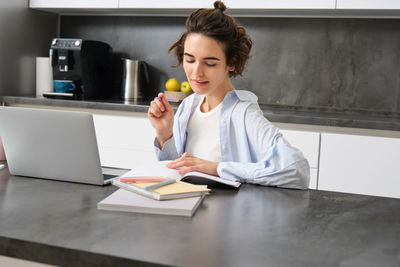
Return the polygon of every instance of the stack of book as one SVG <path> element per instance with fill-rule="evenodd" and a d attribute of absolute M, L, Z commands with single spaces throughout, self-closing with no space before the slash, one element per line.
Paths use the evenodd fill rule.
<path fill-rule="evenodd" d="M 197 185 L 187 182 L 193 179 L 200 183 L 208 181 L 219 183 L 238 188 L 240 183 L 222 179 L 219 177 L 197 172 L 188 173 L 184 175 L 180 175 L 177 170 L 169 169 L 165 166 L 168 161 L 162 161 L 135 168 L 121 177 L 115 178 L 112 182 L 113 185 L 121 188 L 97 204 L 99 210 L 110 210 L 171 215 L 192 216 L 201 203 L 204 198 L 211 191 L 205 186 Z"/>

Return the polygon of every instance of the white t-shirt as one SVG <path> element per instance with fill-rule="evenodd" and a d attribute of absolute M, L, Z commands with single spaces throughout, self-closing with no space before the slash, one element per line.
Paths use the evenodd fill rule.
<path fill-rule="evenodd" d="M 196 108 L 196 109 L 191 116 L 188 123 L 187 132 L 187 139 L 185 151 L 199 158 L 211 161 L 217 162 L 221 161 L 220 139 L 219 126 L 219 122 L 222 105 L 222 101 L 218 106 L 214 108 L 210 111 L 205 113 L 200 110 L 201 102 Z"/>

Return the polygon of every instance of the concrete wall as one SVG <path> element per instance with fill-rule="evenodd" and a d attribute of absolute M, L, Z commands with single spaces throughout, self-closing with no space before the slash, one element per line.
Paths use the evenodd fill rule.
<path fill-rule="evenodd" d="M 29 0 L 14 0 L 10 1 L 2 0 L 0 2 L 0 95 L 25 96 L 34 96 L 36 91 L 35 86 L 35 56 L 48 56 L 48 50 L 50 46 L 51 39 L 56 36 L 57 30 L 57 15 L 28 9 L 29 4 Z"/>
<path fill-rule="evenodd" d="M 247 70 L 243 76 L 232 80 L 236 88 L 251 90 L 258 95 L 260 103 L 308 107 L 327 107 L 335 109 L 356 110 L 365 110 L 381 112 L 400 112 L 400 20 L 391 19 L 295 18 L 238 18 L 239 22 L 246 27 L 254 42 L 253 56 Z M 116 51 L 132 58 L 144 59 L 151 65 L 152 87 L 156 91 L 163 90 L 165 81 L 171 76 L 183 81 L 185 77 L 182 68 L 176 69 L 169 67 L 176 63 L 172 55 L 168 55 L 167 51 L 169 47 L 179 36 L 184 29 L 185 18 L 155 17 L 90 16 L 61 16 L 61 37 L 76 37 L 104 41 L 110 44 Z"/>

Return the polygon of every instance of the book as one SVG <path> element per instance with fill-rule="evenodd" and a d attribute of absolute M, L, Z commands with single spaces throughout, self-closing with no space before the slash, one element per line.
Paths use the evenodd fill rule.
<path fill-rule="evenodd" d="M 199 184 L 206 184 L 211 181 L 217 184 L 222 184 L 231 187 L 235 188 L 239 188 L 241 184 L 240 182 L 228 180 L 223 178 L 199 172 L 190 172 L 183 175 L 179 174 L 176 169 L 170 169 L 166 167 L 166 164 L 171 161 L 159 161 L 151 163 L 142 165 L 134 168 L 130 171 L 123 175 L 126 177 L 156 176 L 173 178 L 178 181 L 185 181 L 190 183 Z"/>
<path fill-rule="evenodd" d="M 115 178 L 112 180 L 112 184 L 123 189 L 157 200 L 166 200 L 182 198 L 196 197 L 204 195 L 209 193 L 210 189 L 203 187 L 180 181 L 175 181 L 172 183 L 150 190 L 145 188 L 155 184 L 158 182 L 140 182 L 134 183 L 126 182 L 122 182 L 120 178 Z M 125 175 L 122 177 L 121 178 L 125 177 Z"/>
<path fill-rule="evenodd" d="M 100 210 L 114 211 L 129 212 L 153 214 L 185 216 L 192 216 L 203 201 L 204 195 L 196 197 L 177 199 L 165 201 L 159 201 L 137 194 L 133 194 L 127 190 L 119 189 L 98 203 L 96 207 Z"/>

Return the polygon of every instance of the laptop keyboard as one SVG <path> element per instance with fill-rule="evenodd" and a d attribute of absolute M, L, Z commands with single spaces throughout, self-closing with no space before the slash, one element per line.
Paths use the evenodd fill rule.
<path fill-rule="evenodd" d="M 112 167 L 108 167 L 102 166 L 102 170 L 104 178 L 104 180 L 106 180 L 114 178 L 122 175 L 128 171 L 129 171 L 129 169 L 117 168 Z"/>
<path fill-rule="evenodd" d="M 119 176 L 117 175 L 103 174 L 104 180 L 108 180 L 114 178 Z"/>

